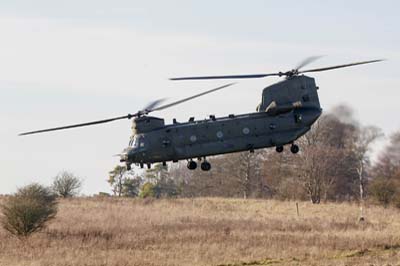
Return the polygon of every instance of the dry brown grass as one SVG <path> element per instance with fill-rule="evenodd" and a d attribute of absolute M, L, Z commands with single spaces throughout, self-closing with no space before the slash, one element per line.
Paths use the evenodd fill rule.
<path fill-rule="evenodd" d="M 210 198 L 165 200 L 147 200 L 133 199 L 91 198 L 66 200 L 61 201 L 57 217 L 46 230 L 33 236 L 25 243 L 8 235 L 5 231 L 0 229 L 0 265 L 41 265 L 222 265 L 400 265 L 400 212 L 394 209 L 371 206 L 366 208 L 366 222 L 362 224 L 357 222 L 358 209 L 357 205 L 345 203 L 339 204 L 332 203 L 316 205 L 304 202 L 299 203 L 301 216 L 297 217 L 295 203 L 270 200 L 251 200 Z"/>

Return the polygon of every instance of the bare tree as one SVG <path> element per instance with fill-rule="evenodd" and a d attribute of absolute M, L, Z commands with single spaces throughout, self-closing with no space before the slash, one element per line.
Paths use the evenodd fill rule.
<path fill-rule="evenodd" d="M 262 151 L 255 151 L 253 152 L 244 152 L 226 155 L 221 166 L 225 169 L 229 169 L 230 171 L 229 175 L 235 184 L 239 191 L 238 191 L 245 199 L 251 196 L 258 196 L 262 193 L 263 187 L 261 172 L 262 162 L 261 164 L 262 156 Z"/>
<path fill-rule="evenodd" d="M 363 210 L 364 202 L 365 178 L 366 168 L 370 166 L 369 154 L 371 147 L 372 143 L 378 138 L 382 136 L 382 132 L 379 128 L 372 126 L 368 126 L 366 127 L 362 127 L 358 128 L 357 135 L 357 139 L 354 143 L 352 149 L 358 164 L 355 165 L 358 176 L 359 184 L 359 189 L 360 211 L 360 221 L 364 221 L 364 215 Z"/>
<path fill-rule="evenodd" d="M 301 156 L 296 157 L 294 167 L 308 194 L 312 203 L 320 203 L 322 199 L 327 200 L 329 194 L 337 181 L 339 174 L 338 172 L 343 164 L 343 151 L 330 146 L 313 145 L 313 146 L 304 147 Z"/>
<path fill-rule="evenodd" d="M 60 197 L 66 198 L 71 197 L 72 197 L 78 194 L 82 186 L 82 182 L 81 179 L 76 176 L 72 173 L 67 171 L 63 171 L 58 174 L 54 179 L 52 186 L 52 190 Z"/>
<path fill-rule="evenodd" d="M 291 159 L 288 159 L 287 166 L 290 170 L 288 175 L 298 179 L 297 181 L 304 189 L 313 203 L 319 203 L 323 200 L 334 199 L 342 193 L 352 194 L 352 184 L 354 177 L 354 172 L 350 171 L 353 164 L 352 154 L 349 149 L 354 140 L 353 136 L 355 129 L 354 125 L 343 122 L 336 116 L 328 113 L 319 119 L 308 133 L 297 141 L 301 147 L 301 151 L 297 156 L 289 155 Z M 345 113 L 350 112 L 347 109 Z"/>

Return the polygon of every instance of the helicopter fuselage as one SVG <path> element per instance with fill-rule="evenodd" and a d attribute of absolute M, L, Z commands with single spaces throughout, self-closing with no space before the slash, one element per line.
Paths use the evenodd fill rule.
<path fill-rule="evenodd" d="M 305 108 L 294 108 L 291 110 L 277 115 L 266 112 L 260 112 L 238 115 L 230 115 L 226 117 L 218 118 L 212 116 L 208 119 L 202 120 L 193 120 L 183 123 L 176 123 L 163 126 L 157 129 L 153 129 L 146 133 L 136 134 L 127 155 L 127 163 L 148 164 L 159 162 L 175 161 L 187 159 L 207 157 L 206 156 L 264 148 L 276 146 L 282 146 L 286 144 L 291 143 L 306 133 L 321 114 L 322 110 L 318 108 L 303 107 Z M 161 122 L 162 119 L 154 117 L 140 117 L 135 122 L 150 124 L 155 121 Z"/>
<path fill-rule="evenodd" d="M 195 120 L 191 117 L 188 122 L 181 123 L 175 122 L 166 126 L 163 119 L 150 116 L 143 116 L 134 119 L 132 128 L 134 135 L 126 154 L 122 160 L 126 162 L 129 167 L 131 163 L 143 165 L 159 162 L 177 161 L 186 159 L 201 158 L 213 155 L 272 147 L 280 147 L 293 142 L 310 130 L 312 124 L 318 119 L 322 111 L 320 107 L 316 84 L 313 78 L 302 75 L 289 78 L 267 87 L 263 91 L 261 102 L 255 113 L 236 115 L 218 118 L 211 116 L 204 120 Z M 294 152 L 299 151 L 297 147 Z"/>

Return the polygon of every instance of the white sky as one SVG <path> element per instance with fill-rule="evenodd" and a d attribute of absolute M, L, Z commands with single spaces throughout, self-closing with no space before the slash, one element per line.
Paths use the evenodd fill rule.
<path fill-rule="evenodd" d="M 84 178 L 84 194 L 91 194 L 110 190 L 106 181 L 108 172 L 118 163 L 118 158 L 111 155 L 118 153 L 127 145 L 130 132 L 130 121 L 121 121 L 105 125 L 17 138 L 19 132 L 100 119 L 136 111 L 154 99 L 166 97 L 175 100 L 230 82 L 226 81 L 209 81 L 171 82 L 166 79 L 172 76 L 262 73 L 289 70 L 304 58 L 313 55 L 327 55 L 309 67 L 327 66 L 361 60 L 384 58 L 389 60 L 382 63 L 314 74 L 320 89 L 320 100 L 325 111 L 341 103 L 351 104 L 362 123 L 380 126 L 387 136 L 400 128 L 399 107 L 400 85 L 400 20 L 398 15 L 399 1 L 285 1 L 209 1 L 93 1 L 89 0 L 49 1 L 7 1 L 0 1 L 0 136 L 0 194 L 15 192 L 16 188 L 34 181 L 48 185 L 60 170 L 69 170 Z M 167 123 L 175 116 L 178 120 L 187 120 L 191 115 L 201 119 L 211 114 L 221 115 L 253 112 L 261 97 L 262 88 L 280 79 L 274 78 L 257 80 L 244 80 L 225 90 L 155 114 L 166 118 Z"/>

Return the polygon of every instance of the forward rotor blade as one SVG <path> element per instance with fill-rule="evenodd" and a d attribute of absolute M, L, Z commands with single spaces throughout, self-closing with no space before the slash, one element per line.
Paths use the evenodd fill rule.
<path fill-rule="evenodd" d="M 148 110 L 148 112 L 157 111 L 165 109 L 182 103 L 199 97 L 216 91 L 220 90 L 235 84 L 236 83 L 230 83 L 207 91 L 197 94 L 193 96 L 188 97 L 175 102 L 158 107 L 151 110 Z"/>
<path fill-rule="evenodd" d="M 233 75 L 213 76 L 207 76 L 191 77 L 187 77 L 171 78 L 169 79 L 174 81 L 181 80 L 203 80 L 222 79 L 237 79 L 256 78 L 261 78 L 269 76 L 279 76 L 283 74 L 281 73 L 272 73 L 268 74 L 258 74 L 238 75 Z"/>
<path fill-rule="evenodd" d="M 20 132 L 19 136 L 29 135 L 34 134 L 61 130 L 79 127 L 89 126 L 93 125 L 106 123 L 111 122 L 116 120 L 127 119 L 150 113 L 151 112 L 165 109 L 204 95 L 217 91 L 230 86 L 235 83 L 230 83 L 204 92 L 172 103 L 163 106 L 157 107 L 160 103 L 164 101 L 164 99 L 160 99 L 150 103 L 145 109 L 134 114 L 130 114 L 123 116 L 106 119 L 83 123 L 71 125 L 52 128 L 33 131 L 21 133 Z"/>
<path fill-rule="evenodd" d="M 359 62 L 347 64 L 334 66 L 321 68 L 311 69 L 306 70 L 302 71 L 299 71 L 299 73 L 317 72 L 324 71 L 341 68 L 353 66 L 365 64 L 379 62 L 384 61 L 384 59 L 377 59 L 379 60 L 374 60 Z"/>
<path fill-rule="evenodd" d="M 89 122 L 71 125 L 58 127 L 46 129 L 39 130 L 21 133 L 18 135 L 21 136 L 34 134 L 61 130 L 79 127 L 81 127 L 93 125 L 106 123 L 111 122 L 117 120 L 125 119 L 133 117 L 138 115 L 138 113 L 132 115 L 130 114 L 124 116 L 116 117 L 108 119 L 100 120 Z"/>
<path fill-rule="evenodd" d="M 294 69 L 299 70 L 305 66 L 317 60 L 323 56 L 312 56 L 310 57 L 309 57 L 305 59 L 301 62 L 300 61 L 299 65 Z"/>
<path fill-rule="evenodd" d="M 161 98 L 149 103 L 147 106 L 142 109 L 142 112 L 146 112 L 146 110 L 151 110 L 158 106 L 166 100 L 165 98 Z"/>

